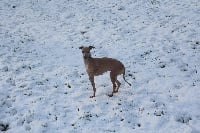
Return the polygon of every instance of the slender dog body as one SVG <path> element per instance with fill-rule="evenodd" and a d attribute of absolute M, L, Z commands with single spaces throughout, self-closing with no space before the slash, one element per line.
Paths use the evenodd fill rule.
<path fill-rule="evenodd" d="M 107 57 L 101 58 L 94 58 L 90 57 L 92 58 L 84 59 L 84 61 L 87 73 L 91 73 L 91 72 L 95 75 L 93 76 L 97 76 L 103 74 L 104 72 L 111 71 L 115 71 L 116 73 L 123 74 L 124 68 L 123 64 L 119 61 L 111 58 L 105 58 Z"/>
<path fill-rule="evenodd" d="M 113 90 L 111 95 L 108 96 L 113 96 L 113 93 L 117 93 L 121 84 L 117 79 L 117 76 L 121 74 L 123 74 L 123 77 L 126 82 L 130 85 L 132 85 L 126 81 L 125 76 L 124 78 L 125 72 L 125 68 L 123 64 L 119 61 L 115 59 L 105 57 L 103 58 L 92 58 L 91 55 L 90 50 L 95 47 L 92 46 L 86 47 L 81 46 L 81 47 L 78 48 L 82 50 L 85 67 L 89 77 L 89 79 L 93 87 L 93 96 L 90 96 L 90 98 L 91 98 L 95 97 L 96 89 L 95 87 L 94 76 L 97 76 L 103 74 L 105 72 L 110 71 L 110 78 L 113 85 Z"/>

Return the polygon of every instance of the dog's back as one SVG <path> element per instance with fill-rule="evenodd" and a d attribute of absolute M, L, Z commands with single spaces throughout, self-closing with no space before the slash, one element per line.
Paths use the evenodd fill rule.
<path fill-rule="evenodd" d="M 124 68 L 123 64 L 119 61 L 115 59 L 105 57 L 103 58 L 91 58 L 88 62 L 88 69 L 94 72 L 94 75 L 100 75 L 104 73 L 104 72 L 111 71 L 116 72 L 117 76 L 119 74 L 123 74 L 123 70 Z"/>

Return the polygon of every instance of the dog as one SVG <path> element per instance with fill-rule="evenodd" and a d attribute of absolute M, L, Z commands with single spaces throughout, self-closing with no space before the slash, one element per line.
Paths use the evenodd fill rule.
<path fill-rule="evenodd" d="M 110 71 L 110 78 L 113 85 L 113 89 L 112 94 L 107 95 L 111 97 L 112 97 L 114 93 L 117 93 L 121 84 L 117 79 L 117 76 L 123 74 L 123 78 L 126 83 L 128 83 L 129 87 L 130 86 L 132 85 L 125 79 L 125 68 L 123 64 L 119 61 L 115 59 L 111 58 L 104 57 L 102 58 L 93 58 L 90 53 L 91 49 L 95 48 L 94 46 L 90 46 L 86 47 L 82 46 L 78 48 L 82 50 L 83 58 L 86 70 L 93 88 L 93 95 L 89 97 L 91 98 L 95 97 L 96 89 L 95 87 L 94 76 L 97 76 L 102 74 L 105 72 Z"/>

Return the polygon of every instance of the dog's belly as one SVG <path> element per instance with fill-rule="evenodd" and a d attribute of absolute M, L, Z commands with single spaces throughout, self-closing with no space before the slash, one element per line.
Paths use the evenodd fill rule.
<path fill-rule="evenodd" d="M 94 72 L 95 77 L 96 76 L 101 75 L 106 72 L 110 70 L 108 70 L 96 69 Z"/>

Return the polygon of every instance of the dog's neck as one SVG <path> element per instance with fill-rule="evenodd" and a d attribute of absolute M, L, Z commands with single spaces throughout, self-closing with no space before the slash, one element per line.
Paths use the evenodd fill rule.
<path fill-rule="evenodd" d="M 83 56 L 85 67 L 87 72 L 89 72 L 89 62 L 91 62 L 92 58 L 93 57 L 84 58 Z"/>
<path fill-rule="evenodd" d="M 85 65 L 89 63 L 88 62 L 93 58 L 91 56 L 86 58 L 85 59 L 83 56 L 84 62 Z"/>

